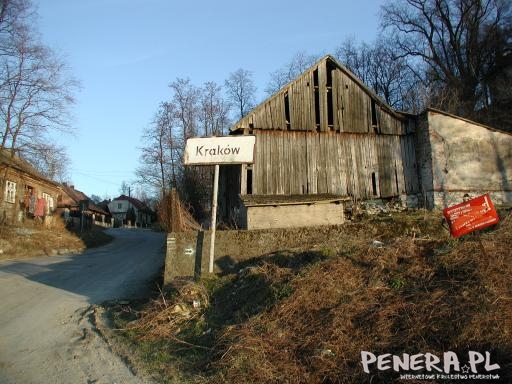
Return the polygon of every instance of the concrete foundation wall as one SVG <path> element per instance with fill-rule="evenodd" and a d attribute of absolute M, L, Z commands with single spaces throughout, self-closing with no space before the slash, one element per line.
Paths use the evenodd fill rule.
<path fill-rule="evenodd" d="M 281 250 L 311 248 L 316 246 L 320 249 L 339 246 L 339 236 L 335 235 L 344 231 L 343 226 L 316 226 L 318 227 L 281 229 L 249 230 L 216 231 L 214 273 L 220 273 L 224 271 L 231 270 L 236 263 L 252 258 Z M 202 275 L 208 272 L 210 242 L 211 231 L 200 232 L 191 231 L 168 234 L 164 279 L 164 284 L 168 284 L 178 277 L 190 277 Z"/>
<path fill-rule="evenodd" d="M 344 204 L 340 203 L 316 203 L 314 204 L 268 206 L 257 206 L 247 207 L 247 229 L 285 228 L 311 226 L 328 225 L 336 225 L 341 224 L 345 221 L 344 214 Z"/>
<path fill-rule="evenodd" d="M 434 203 L 436 209 L 441 209 L 461 203 L 466 193 L 470 195 L 470 199 L 484 194 L 489 193 L 489 194 L 494 205 L 510 205 L 512 201 L 512 192 L 501 191 L 495 192 L 489 192 L 485 190 L 472 190 L 474 191 L 464 192 L 466 191 L 458 192 L 451 191 L 447 192 L 430 192 L 428 195 L 428 199 Z"/>

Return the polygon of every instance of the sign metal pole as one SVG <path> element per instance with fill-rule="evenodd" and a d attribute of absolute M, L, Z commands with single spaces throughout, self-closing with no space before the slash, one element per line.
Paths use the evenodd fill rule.
<path fill-rule="evenodd" d="M 218 188 L 219 172 L 219 164 L 215 164 L 214 181 L 213 190 L 212 207 L 211 230 L 210 248 L 209 263 L 209 273 L 213 273 L 214 263 L 215 236 L 216 230 L 217 203 Z"/>
<path fill-rule="evenodd" d="M 214 265 L 214 259 L 216 228 L 217 207 L 219 174 L 219 164 L 251 164 L 254 160 L 254 149 L 256 138 L 254 135 L 238 135 L 236 136 L 212 137 L 199 138 L 199 137 L 187 139 L 183 159 L 184 165 L 215 165 L 214 183 L 213 188 L 212 205 L 211 230 L 209 265 L 209 273 L 213 273 Z"/>

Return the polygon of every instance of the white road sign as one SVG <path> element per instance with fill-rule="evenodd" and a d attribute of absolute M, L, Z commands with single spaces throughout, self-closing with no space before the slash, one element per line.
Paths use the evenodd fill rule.
<path fill-rule="evenodd" d="M 253 163 L 254 157 L 255 136 L 247 135 L 241 136 L 210 137 L 206 138 L 189 138 L 187 141 L 184 156 L 184 164 L 187 165 L 226 164 L 234 164 Z"/>

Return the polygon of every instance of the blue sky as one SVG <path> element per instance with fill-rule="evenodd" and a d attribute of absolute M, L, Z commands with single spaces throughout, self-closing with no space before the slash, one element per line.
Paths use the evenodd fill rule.
<path fill-rule="evenodd" d="M 378 34 L 378 11 L 385 0 L 361 0 L 357 1 L 325 0 L 321 2 L 294 0 L 263 0 L 247 2 L 236 0 L 198 1 L 174 0 L 33 0 L 39 12 L 38 29 L 44 42 L 64 57 L 74 77 L 80 81 L 82 88 L 76 94 L 77 101 L 72 110 L 77 135 L 61 138 L 68 148 L 70 160 L 70 180 L 76 188 L 89 195 L 116 197 L 123 181 L 133 185 L 134 171 L 138 164 L 140 140 L 144 128 L 148 126 L 160 102 L 170 99 L 169 83 L 177 78 L 190 78 L 194 84 L 201 85 L 208 80 L 222 85 L 230 73 L 242 68 L 251 71 L 258 90 L 257 94 L 260 102 L 265 96 L 264 89 L 269 80 L 269 74 L 288 62 L 297 52 L 303 51 L 309 54 L 332 53 L 347 37 L 354 37 L 358 41 L 372 42 Z"/>

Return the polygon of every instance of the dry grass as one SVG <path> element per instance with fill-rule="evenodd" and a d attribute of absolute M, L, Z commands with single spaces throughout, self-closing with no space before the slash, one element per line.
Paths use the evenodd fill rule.
<path fill-rule="evenodd" d="M 47 226 L 29 219 L 21 225 L 13 226 L 1 226 L 0 231 L 0 260 L 28 258 L 45 255 L 54 255 L 80 252 L 87 248 L 103 245 L 112 240 L 111 236 L 107 235 L 103 229 L 96 228 L 86 231 L 81 235 L 68 231 L 61 220 L 57 219 L 52 225 Z"/>
<path fill-rule="evenodd" d="M 370 351 L 375 354 L 432 353 L 442 357 L 444 351 L 453 351 L 464 357 L 470 351 L 491 352 L 493 360 L 501 365 L 500 376 L 506 382 L 512 381 L 512 281 L 512 221 L 510 214 L 496 227 L 477 235 L 469 235 L 461 239 L 452 239 L 442 227 L 440 217 L 418 213 L 376 217 L 350 225 L 339 243 L 345 245 L 335 252 L 310 252 L 268 255 L 245 264 L 239 273 L 178 288 L 172 295 L 162 295 L 138 314 L 138 319 L 129 325 L 140 337 L 166 341 L 159 346 L 169 352 L 168 361 L 179 361 L 179 367 L 195 382 L 294 383 L 378 383 L 401 382 L 399 374 L 391 370 L 364 373 L 361 364 L 361 351 Z M 195 311 L 189 308 L 191 301 L 187 289 L 208 303 Z M 166 372 L 164 367 L 160 374 L 165 378 Z M 178 357 L 184 349 L 189 352 Z M 193 364 L 186 360 L 193 356 Z"/>
<path fill-rule="evenodd" d="M 63 224 L 59 221 L 50 226 L 45 226 L 40 223 L 36 223 L 32 221 L 27 221 L 21 226 L 2 226 L 0 234 L 0 259 L 17 259 L 45 255 L 53 255 L 61 253 L 78 252 L 85 248 L 84 243 L 76 236 L 66 231 Z"/>

